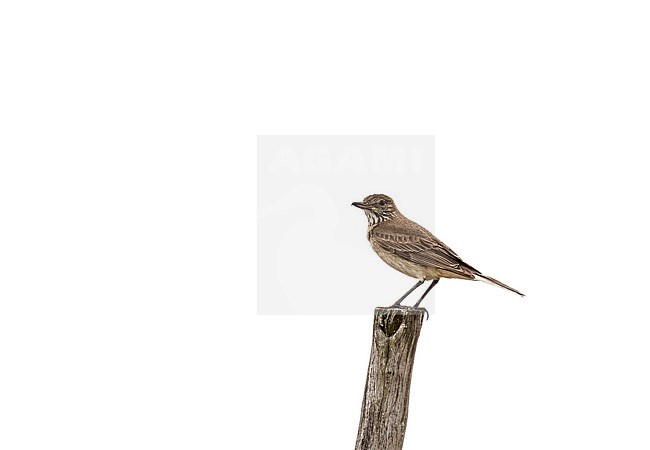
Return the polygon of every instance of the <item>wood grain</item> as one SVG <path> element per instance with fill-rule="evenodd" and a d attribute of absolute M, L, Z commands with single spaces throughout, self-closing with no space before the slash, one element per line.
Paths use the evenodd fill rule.
<path fill-rule="evenodd" d="M 374 313 L 373 336 L 370 359 L 355 450 L 402 450 L 407 421 L 411 378 L 416 348 L 425 312 L 423 308 L 395 307 L 377 307 Z"/>

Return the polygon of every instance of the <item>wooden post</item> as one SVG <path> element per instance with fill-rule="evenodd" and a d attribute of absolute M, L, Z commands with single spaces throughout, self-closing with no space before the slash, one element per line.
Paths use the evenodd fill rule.
<path fill-rule="evenodd" d="M 364 396 L 355 450 L 401 450 L 403 443 L 407 421 L 409 397 L 412 370 L 416 348 L 425 312 L 423 308 L 393 307 L 376 307 L 374 314 L 373 338 Z"/>

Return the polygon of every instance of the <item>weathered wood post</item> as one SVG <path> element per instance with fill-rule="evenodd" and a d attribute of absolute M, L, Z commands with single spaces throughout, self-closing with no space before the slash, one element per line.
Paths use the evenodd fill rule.
<path fill-rule="evenodd" d="M 374 314 L 373 337 L 364 396 L 355 450 L 401 450 L 407 424 L 409 396 L 412 370 L 416 348 L 425 312 L 423 308 L 395 307 L 376 307 Z"/>

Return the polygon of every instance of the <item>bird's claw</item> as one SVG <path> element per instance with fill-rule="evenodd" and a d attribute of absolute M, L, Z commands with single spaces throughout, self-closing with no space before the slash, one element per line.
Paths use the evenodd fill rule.
<path fill-rule="evenodd" d="M 422 307 L 417 307 L 414 309 L 419 309 L 423 310 L 426 314 L 426 320 L 429 320 L 429 314 L 427 309 Z"/>
<path fill-rule="evenodd" d="M 397 308 L 416 309 L 420 309 L 425 312 L 427 316 L 427 320 L 429 320 L 429 311 L 427 311 L 427 309 L 420 306 L 415 306 L 401 305 L 397 302 L 392 304 L 389 308 Z"/>
<path fill-rule="evenodd" d="M 395 305 L 395 304 L 391 306 L 401 308 L 416 310 L 423 310 L 426 314 L 426 320 L 430 319 L 429 318 L 429 313 L 427 309 L 423 307 L 417 307 L 405 305 Z"/>

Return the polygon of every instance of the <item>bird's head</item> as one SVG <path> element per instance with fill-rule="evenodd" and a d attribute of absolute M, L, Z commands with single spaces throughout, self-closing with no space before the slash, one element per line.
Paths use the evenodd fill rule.
<path fill-rule="evenodd" d="M 393 200 L 389 196 L 382 194 L 375 194 L 367 196 L 362 202 L 353 202 L 351 205 L 364 210 L 370 224 L 373 225 L 379 222 L 392 219 L 398 216 L 399 212 Z"/>

